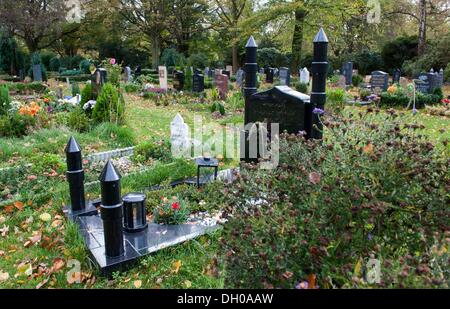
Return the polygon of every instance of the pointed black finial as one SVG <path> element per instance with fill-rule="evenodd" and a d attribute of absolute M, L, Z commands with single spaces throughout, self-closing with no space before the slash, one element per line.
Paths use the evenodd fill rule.
<path fill-rule="evenodd" d="M 121 175 L 120 174 L 115 167 L 111 161 L 112 160 L 108 160 L 106 164 L 101 173 L 99 180 L 102 182 L 115 182 L 120 180 L 121 179 Z"/>
<path fill-rule="evenodd" d="M 248 48 L 256 48 L 258 47 L 253 37 L 254 36 L 250 36 L 250 37 L 245 47 Z"/>
<path fill-rule="evenodd" d="M 316 35 L 313 42 L 316 43 L 324 43 L 328 42 L 328 40 L 327 36 L 324 31 L 323 28 L 320 28 L 319 32 Z"/>
<path fill-rule="evenodd" d="M 81 148 L 79 144 L 77 142 L 73 136 L 71 136 L 66 146 L 65 151 L 66 153 L 70 153 L 81 152 Z"/>

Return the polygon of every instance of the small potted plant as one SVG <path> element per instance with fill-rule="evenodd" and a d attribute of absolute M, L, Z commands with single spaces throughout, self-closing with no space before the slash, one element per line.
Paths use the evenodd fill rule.
<path fill-rule="evenodd" d="M 174 225 L 181 224 L 185 223 L 187 220 L 189 212 L 188 211 L 187 204 L 185 201 L 174 196 L 170 199 L 163 197 L 159 206 L 155 208 L 153 215 L 154 215 L 154 222 L 160 224 Z"/>

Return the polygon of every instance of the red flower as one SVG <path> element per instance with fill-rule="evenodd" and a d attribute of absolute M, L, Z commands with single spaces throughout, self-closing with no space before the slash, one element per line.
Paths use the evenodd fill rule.
<path fill-rule="evenodd" d="M 444 99 L 442 99 L 442 103 L 446 104 L 450 104 L 450 100 L 446 98 Z"/>
<path fill-rule="evenodd" d="M 181 209 L 180 208 L 180 204 L 178 202 L 174 202 L 173 204 L 172 202 L 172 209 L 177 210 Z"/>

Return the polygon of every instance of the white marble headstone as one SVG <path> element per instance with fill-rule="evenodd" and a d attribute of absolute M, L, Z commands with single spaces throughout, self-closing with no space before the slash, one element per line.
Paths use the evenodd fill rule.
<path fill-rule="evenodd" d="M 172 121 L 170 126 L 171 132 L 171 147 L 173 158 L 189 157 L 190 147 L 189 128 L 180 114 L 177 114 Z"/>
<path fill-rule="evenodd" d="M 300 71 L 300 82 L 305 84 L 309 84 L 310 78 L 310 73 L 306 67 L 304 68 Z"/>

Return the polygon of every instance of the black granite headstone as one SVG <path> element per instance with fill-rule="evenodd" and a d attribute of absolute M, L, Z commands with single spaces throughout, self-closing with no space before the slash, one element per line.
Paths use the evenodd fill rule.
<path fill-rule="evenodd" d="M 388 87 L 388 73 L 381 71 L 373 71 L 371 74 L 371 89 L 373 90 L 377 88 L 379 88 L 383 91 L 386 91 Z"/>
<path fill-rule="evenodd" d="M 271 123 L 278 123 L 280 132 L 281 134 L 285 129 L 287 132 L 296 134 L 305 129 L 308 125 L 305 120 L 305 114 L 312 111 L 307 111 L 310 107 L 310 97 L 294 90 L 286 86 L 277 86 L 269 90 L 254 94 L 249 99 L 246 108 L 246 124 L 259 122 L 266 123 L 269 129 Z"/>
<path fill-rule="evenodd" d="M 274 81 L 274 72 L 273 68 L 268 68 L 264 71 L 266 71 L 266 83 L 273 83 Z"/>
<path fill-rule="evenodd" d="M 393 84 L 399 83 L 401 75 L 401 70 L 399 69 L 395 69 L 393 72 L 393 78 L 392 76 L 393 82 Z"/>
<path fill-rule="evenodd" d="M 203 92 L 204 90 L 204 76 L 203 74 L 199 74 L 197 70 L 196 72 L 193 76 L 193 84 L 192 88 L 193 92 Z"/>
<path fill-rule="evenodd" d="M 425 94 L 430 93 L 431 87 L 429 75 L 429 73 L 422 73 L 418 76 L 418 80 L 420 81 L 415 82 L 416 87 L 416 91 L 419 91 Z"/>
<path fill-rule="evenodd" d="M 349 61 L 344 63 L 342 69 L 342 73 L 345 77 L 346 85 L 350 85 L 352 84 L 353 68 L 353 62 L 352 62 Z"/>
<path fill-rule="evenodd" d="M 178 91 L 182 91 L 184 87 L 184 79 L 185 77 L 184 72 L 176 70 L 174 70 L 173 77 L 173 85 L 174 89 Z"/>

